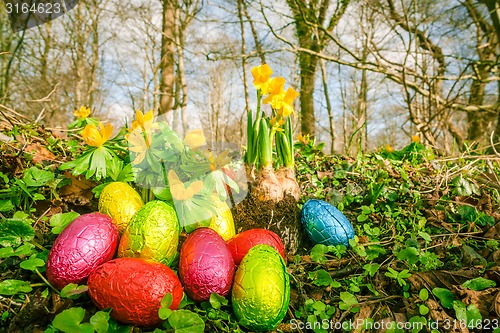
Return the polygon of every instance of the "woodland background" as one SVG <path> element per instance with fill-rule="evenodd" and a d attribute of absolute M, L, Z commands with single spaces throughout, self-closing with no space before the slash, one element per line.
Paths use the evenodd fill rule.
<path fill-rule="evenodd" d="M 84 0 L 71 12 L 47 24 L 17 33 L 12 32 L 4 7 L 0 5 L 0 110 L 13 109 L 46 126 L 60 126 L 73 120 L 73 111 L 83 105 L 91 107 L 95 116 L 121 125 L 130 120 L 135 109 L 153 110 L 158 114 L 166 114 L 172 126 L 182 133 L 202 125 L 209 141 L 245 144 L 246 109 L 254 108 L 255 92 L 251 83 L 250 68 L 264 62 L 270 64 L 276 74 L 284 76 L 301 93 L 294 132 L 314 135 L 326 144 L 326 151 L 353 155 L 388 144 L 398 148 L 405 146 L 412 135 L 419 135 L 422 141 L 444 155 L 470 149 L 482 151 L 500 140 L 500 0 L 345 0 L 341 1 L 325 0 L 220 0 L 150 1 Z"/>

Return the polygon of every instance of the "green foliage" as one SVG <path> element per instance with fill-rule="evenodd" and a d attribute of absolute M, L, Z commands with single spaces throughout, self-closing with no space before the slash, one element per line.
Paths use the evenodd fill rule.
<path fill-rule="evenodd" d="M 21 280 L 9 279 L 7 279 L 1 282 L 0 283 L 0 295 L 14 295 L 18 293 L 27 293 L 31 292 L 33 288 L 30 286 L 29 282 Z"/>
<path fill-rule="evenodd" d="M 76 284 L 72 283 L 70 283 L 63 288 L 60 293 L 61 297 L 66 298 L 74 299 L 78 299 L 81 296 L 88 291 L 88 287 L 86 285 L 82 285 L 80 286 Z"/>
<path fill-rule="evenodd" d="M 66 212 L 68 213 L 63 213 L 55 214 L 51 217 L 50 221 L 50 225 L 52 228 L 52 233 L 57 235 L 61 233 L 71 222 L 77 218 L 80 214 L 76 212 Z"/>
<path fill-rule="evenodd" d="M 462 284 L 463 287 L 466 288 L 476 291 L 480 291 L 488 288 L 492 288 L 496 286 L 496 282 L 492 280 L 486 279 L 482 277 L 478 277 L 467 281 Z"/>

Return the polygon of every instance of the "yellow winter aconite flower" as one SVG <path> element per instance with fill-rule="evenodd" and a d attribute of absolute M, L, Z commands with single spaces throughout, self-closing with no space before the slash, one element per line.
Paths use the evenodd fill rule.
<path fill-rule="evenodd" d="M 148 149 L 151 143 L 151 139 L 150 135 L 145 138 L 143 132 L 139 130 L 136 130 L 126 136 L 130 146 L 129 150 L 137 154 L 132 164 L 137 164 L 141 163 L 144 159 L 146 155 Z"/>
<path fill-rule="evenodd" d="M 390 153 L 395 151 L 395 149 L 391 146 L 388 144 L 385 146 L 385 150 Z"/>
<path fill-rule="evenodd" d="M 263 64 L 252 68 L 251 71 L 252 75 L 254 79 L 253 83 L 255 88 L 258 90 L 260 89 L 261 90 L 263 94 L 267 94 L 264 92 L 267 88 L 266 87 L 269 79 L 272 74 L 272 69 L 267 64 Z"/>
<path fill-rule="evenodd" d="M 157 124 L 153 122 L 154 118 L 154 115 L 153 110 L 151 110 L 145 114 L 142 113 L 142 111 L 138 110 L 136 112 L 136 118 L 132 123 L 132 131 L 133 131 L 139 128 L 148 133 L 148 131 L 149 133 L 152 129 L 157 127 Z"/>
<path fill-rule="evenodd" d="M 306 145 L 308 144 L 310 140 L 309 135 L 304 135 L 301 133 L 297 136 L 297 140 L 303 144 Z"/>
<path fill-rule="evenodd" d="M 173 198 L 180 201 L 185 200 L 191 199 L 196 193 L 200 192 L 203 187 L 203 181 L 196 181 L 192 183 L 186 188 L 185 184 L 181 181 L 177 175 L 174 170 L 170 170 L 167 176 L 170 188 L 171 193 Z"/>
<path fill-rule="evenodd" d="M 105 126 L 101 123 L 99 123 L 99 129 L 93 124 L 87 124 L 81 134 L 86 144 L 90 146 L 96 147 L 100 147 L 107 141 L 108 141 L 111 136 L 113 131 L 113 127 L 109 123 Z"/>
<path fill-rule="evenodd" d="M 413 135 L 411 138 L 412 142 L 416 143 L 420 143 L 420 137 L 417 135 Z"/>
<path fill-rule="evenodd" d="M 184 144 L 190 148 L 197 148 L 202 146 L 206 144 L 206 139 L 203 133 L 203 129 L 198 129 L 194 130 L 188 131 L 184 139 Z"/>
<path fill-rule="evenodd" d="M 79 109 L 74 111 L 74 115 L 75 117 L 83 119 L 88 117 L 89 116 L 91 111 L 90 108 L 89 108 L 85 106 L 81 106 Z"/>

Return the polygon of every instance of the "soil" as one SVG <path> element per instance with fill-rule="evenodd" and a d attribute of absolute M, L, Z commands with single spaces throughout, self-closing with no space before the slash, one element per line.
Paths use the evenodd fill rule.
<path fill-rule="evenodd" d="M 299 251 L 305 242 L 305 234 L 300 221 L 300 211 L 297 205 L 297 202 L 293 196 L 286 194 L 284 199 L 276 203 L 269 201 L 261 201 L 249 195 L 241 202 L 232 208 L 235 225 L 237 233 L 247 230 L 257 228 L 262 228 L 270 230 L 274 232 L 280 236 L 285 246 L 286 253 L 291 256 Z"/>

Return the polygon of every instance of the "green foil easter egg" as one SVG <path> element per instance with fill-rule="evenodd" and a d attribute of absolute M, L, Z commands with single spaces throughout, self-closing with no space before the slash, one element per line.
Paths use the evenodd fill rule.
<path fill-rule="evenodd" d="M 118 257 L 132 257 L 148 259 L 170 265 L 175 258 L 177 253 L 177 248 L 179 241 L 180 225 L 174 208 L 170 205 L 161 201 L 151 201 L 146 204 L 134 214 L 122 236 L 120 242 L 118 249 Z"/>
<path fill-rule="evenodd" d="M 234 279 L 232 290 L 232 303 L 235 314 L 240 324 L 249 329 L 256 331 L 265 331 L 275 329 L 285 316 L 288 309 L 290 297 L 290 283 L 285 263 L 279 252 L 269 245 L 260 244 L 255 246 L 246 254 L 237 270 Z"/>

